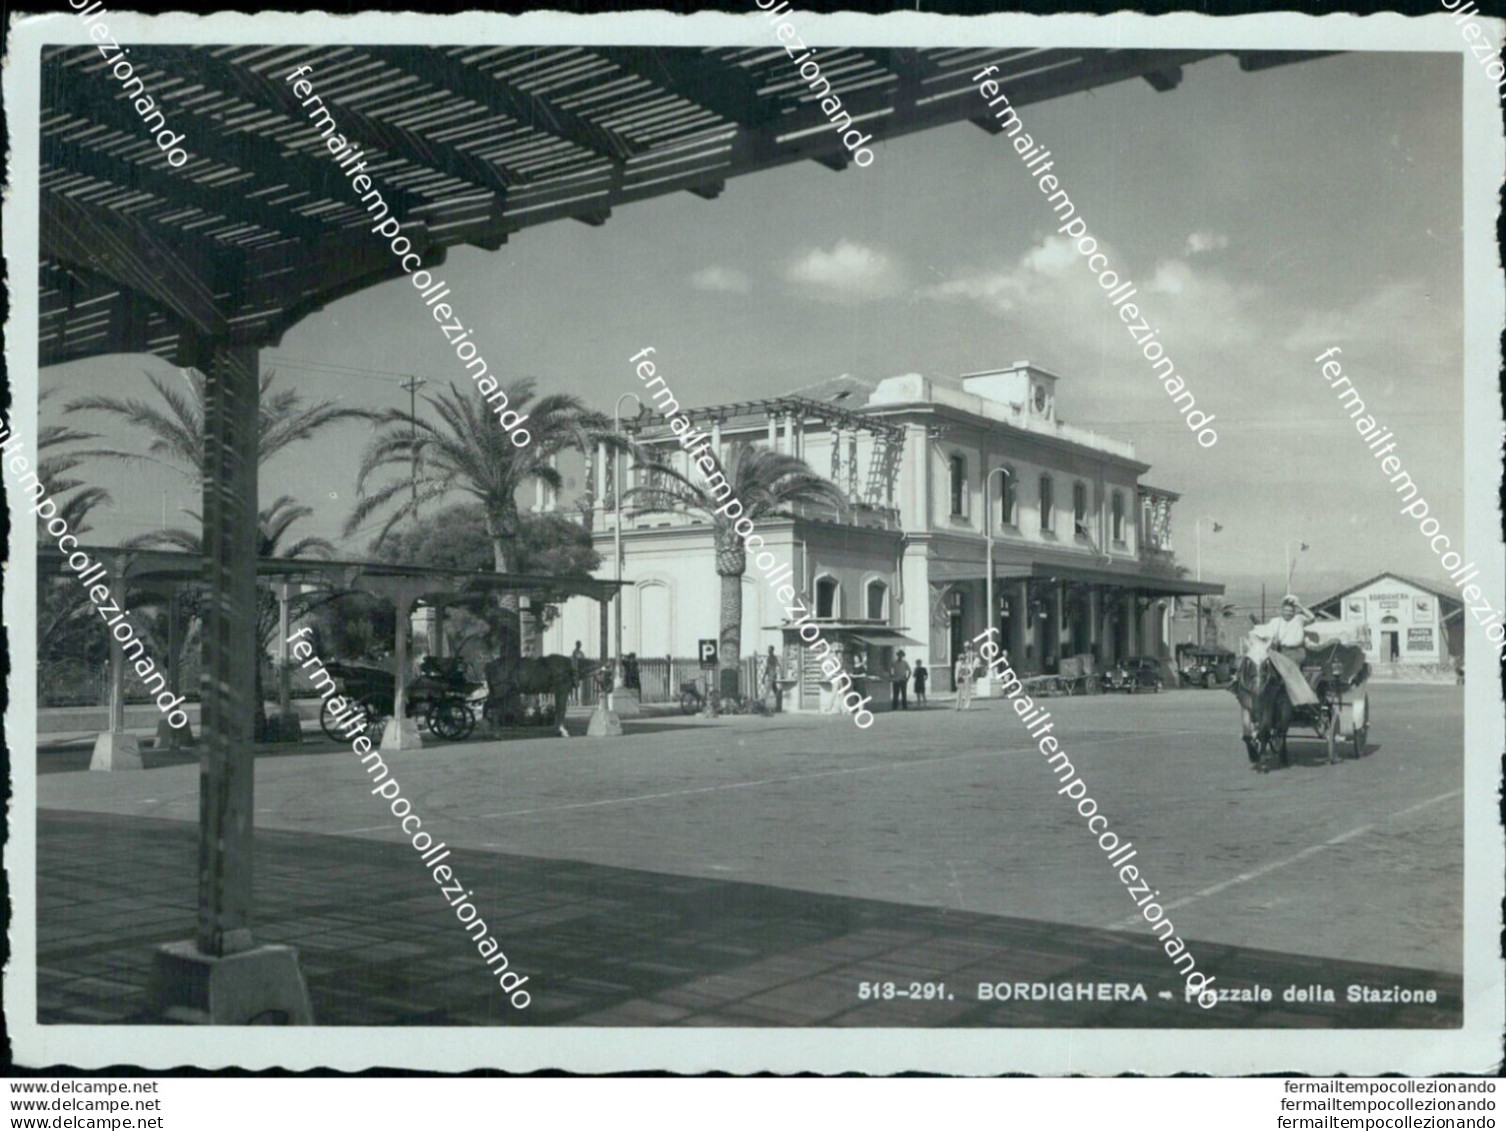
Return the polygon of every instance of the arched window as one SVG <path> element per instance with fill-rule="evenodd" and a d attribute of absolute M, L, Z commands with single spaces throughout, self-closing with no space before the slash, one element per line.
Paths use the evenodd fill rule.
<path fill-rule="evenodd" d="M 1042 474 L 1039 481 L 1040 517 L 1040 531 L 1048 533 L 1054 531 L 1054 496 L 1053 481 L 1049 475 Z"/>
<path fill-rule="evenodd" d="M 888 617 L 887 599 L 888 595 L 888 587 L 886 583 L 876 579 L 869 582 L 866 589 L 866 617 L 871 620 L 887 621 Z"/>
<path fill-rule="evenodd" d="M 833 619 L 840 614 L 840 585 L 836 578 L 826 575 L 817 579 L 815 583 L 815 617 L 821 619 Z"/>
<path fill-rule="evenodd" d="M 949 461 L 950 514 L 954 517 L 966 516 L 967 493 L 966 488 L 966 459 L 960 455 L 953 455 Z"/>
<path fill-rule="evenodd" d="M 1000 469 L 1000 524 L 1006 526 L 1016 526 L 1018 521 L 1017 508 L 1017 477 L 1013 468 L 1006 465 Z"/>
<path fill-rule="evenodd" d="M 1086 534 L 1088 530 L 1087 523 L 1087 516 L 1088 508 L 1086 484 L 1076 481 L 1073 485 L 1073 511 L 1074 533 L 1080 535 Z"/>

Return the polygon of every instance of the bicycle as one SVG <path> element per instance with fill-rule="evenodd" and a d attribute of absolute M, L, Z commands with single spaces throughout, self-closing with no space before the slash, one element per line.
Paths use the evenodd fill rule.
<path fill-rule="evenodd" d="M 770 713 L 761 696 L 745 696 L 739 693 L 724 695 L 718 693 L 710 676 L 705 677 L 714 714 L 769 715 Z M 684 715 L 695 715 L 705 711 L 708 703 L 708 692 L 701 689 L 701 680 L 689 680 L 681 683 L 680 709 Z"/>

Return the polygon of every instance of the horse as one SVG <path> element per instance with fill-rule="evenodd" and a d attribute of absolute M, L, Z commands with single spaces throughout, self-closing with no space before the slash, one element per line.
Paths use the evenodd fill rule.
<path fill-rule="evenodd" d="M 569 737 L 565 724 L 569 696 L 579 682 L 575 663 L 567 656 L 554 654 L 544 657 L 526 657 L 514 662 L 503 659 L 494 660 L 485 666 L 484 672 L 488 687 L 488 697 L 483 715 L 498 724 L 522 720 L 521 696 L 538 694 L 552 696 L 554 703 L 553 724 L 562 737 Z"/>
<path fill-rule="evenodd" d="M 1271 767 L 1267 755 L 1278 755 L 1282 766 L 1291 765 L 1286 738 L 1295 711 L 1284 681 L 1264 648 L 1257 645 L 1248 649 L 1239 659 L 1231 689 L 1241 706 L 1243 737 L 1249 759 L 1258 772 L 1268 772 Z"/>

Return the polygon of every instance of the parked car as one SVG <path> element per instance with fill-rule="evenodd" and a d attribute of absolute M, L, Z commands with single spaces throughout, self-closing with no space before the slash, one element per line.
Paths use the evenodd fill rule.
<path fill-rule="evenodd" d="M 1178 668 L 1184 685 L 1205 688 L 1216 688 L 1228 686 L 1233 681 L 1237 656 L 1230 650 L 1218 647 L 1184 646 L 1178 649 Z"/>
<path fill-rule="evenodd" d="M 1159 692 L 1163 682 L 1161 661 L 1153 657 L 1130 657 L 1119 661 L 1109 667 L 1103 678 L 1105 691 L 1120 691 L 1131 694 L 1144 690 Z"/>

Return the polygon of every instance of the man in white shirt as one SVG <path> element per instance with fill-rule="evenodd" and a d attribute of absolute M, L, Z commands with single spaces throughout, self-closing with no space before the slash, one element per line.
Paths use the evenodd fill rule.
<path fill-rule="evenodd" d="M 1301 664 L 1306 656 L 1306 626 L 1318 618 L 1293 595 L 1289 594 L 1283 599 L 1281 615 L 1251 630 L 1251 637 L 1268 642 L 1269 657 L 1284 681 L 1293 705 L 1317 704 L 1318 698 L 1301 673 Z"/>

